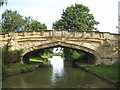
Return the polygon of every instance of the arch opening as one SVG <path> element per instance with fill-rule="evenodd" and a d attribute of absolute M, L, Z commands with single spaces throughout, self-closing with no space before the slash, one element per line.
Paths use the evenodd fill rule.
<path fill-rule="evenodd" d="M 85 63 L 85 62 L 89 64 L 96 64 L 98 59 L 97 54 L 97 53 L 93 51 L 86 48 L 87 49 L 82 49 L 86 47 L 82 47 L 75 45 L 71 46 L 73 45 L 65 44 L 66 45 L 62 44 L 54 44 L 56 45 L 52 44 L 50 45 L 46 46 L 48 45 L 36 46 L 38 47 L 40 47 L 36 49 L 28 52 L 25 54 L 24 53 L 23 60 L 24 63 L 29 63 L 29 60 L 30 56 L 34 54 L 34 53 L 38 53 L 40 51 L 44 49 L 54 48 L 59 47 L 72 49 L 80 52 L 85 53 L 83 54 L 87 55 L 79 60 L 81 63 Z M 42 47 L 45 46 L 47 47 Z M 76 61 L 78 61 L 77 59 Z"/>

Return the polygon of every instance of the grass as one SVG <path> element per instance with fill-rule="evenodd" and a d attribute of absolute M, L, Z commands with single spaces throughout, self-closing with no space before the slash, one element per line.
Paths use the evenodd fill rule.
<path fill-rule="evenodd" d="M 119 76 L 118 71 L 118 66 L 120 66 L 120 65 L 116 64 L 112 64 L 114 65 L 104 65 L 90 66 L 83 66 L 86 67 L 86 68 L 99 73 L 104 74 L 113 78 L 117 80 L 118 80 L 118 74 Z"/>
<path fill-rule="evenodd" d="M 22 69 L 26 69 L 35 68 L 36 66 L 36 65 L 24 64 L 16 63 L 11 65 L 10 64 L 9 68 Z"/>

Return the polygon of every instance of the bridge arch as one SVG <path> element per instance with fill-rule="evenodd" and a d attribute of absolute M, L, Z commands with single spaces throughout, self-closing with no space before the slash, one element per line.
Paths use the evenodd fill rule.
<path fill-rule="evenodd" d="M 23 59 L 27 59 L 24 57 L 29 57 L 26 55 L 34 51 L 47 48 L 56 47 L 58 46 L 72 48 L 78 50 L 80 50 L 88 53 L 94 56 L 95 56 L 96 60 L 95 59 L 95 64 L 97 64 L 97 63 L 100 58 L 99 52 L 98 54 L 96 51 L 95 51 L 89 48 L 84 46 L 85 47 L 81 46 L 78 45 L 74 44 L 73 44 L 62 42 L 56 41 L 58 42 L 54 42 L 40 45 L 32 47 L 26 48 L 23 50 L 23 55 L 22 53 Z"/>
<path fill-rule="evenodd" d="M 97 57 L 97 60 L 99 64 L 106 64 L 108 65 L 116 63 L 120 60 L 118 58 L 118 50 L 119 46 L 118 41 L 120 38 L 120 36 L 117 34 L 115 34 L 107 32 L 88 31 L 81 31 L 63 30 L 42 30 L 38 31 L 26 31 L 14 32 L 4 33 L 0 34 L 0 47 L 4 47 L 9 51 L 18 49 L 17 50 L 23 49 L 23 56 L 27 55 L 26 54 L 35 50 L 51 47 L 58 46 L 60 46 L 72 48 L 85 51 L 92 54 Z"/>

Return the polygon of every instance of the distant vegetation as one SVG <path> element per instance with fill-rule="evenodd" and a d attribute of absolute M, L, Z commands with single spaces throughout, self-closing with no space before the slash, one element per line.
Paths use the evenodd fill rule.
<path fill-rule="evenodd" d="M 57 53 L 53 53 L 54 56 L 59 56 L 64 57 L 64 53 L 63 52 L 59 52 Z"/>
<path fill-rule="evenodd" d="M 77 61 L 77 62 L 81 60 L 81 61 L 84 60 L 85 62 L 86 56 L 87 58 L 86 54 L 78 50 L 68 48 L 64 48 L 63 52 L 64 54 L 65 61 L 72 62 L 72 63 Z"/>
<path fill-rule="evenodd" d="M 31 53 L 31 57 L 30 58 L 36 57 L 39 58 L 51 58 L 53 55 L 53 49 L 51 48 L 47 48 L 49 49 L 42 49 L 36 52 Z"/>
<path fill-rule="evenodd" d="M 30 62 L 39 62 L 43 63 L 44 61 L 48 61 L 48 58 L 52 58 L 53 54 L 53 49 L 51 48 L 47 49 L 41 49 L 41 50 L 37 52 L 33 52 L 30 57 Z"/>

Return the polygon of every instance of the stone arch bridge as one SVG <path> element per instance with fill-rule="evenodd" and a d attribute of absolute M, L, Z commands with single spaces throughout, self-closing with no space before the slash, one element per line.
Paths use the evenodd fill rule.
<path fill-rule="evenodd" d="M 119 37 L 118 34 L 114 34 L 107 32 L 88 31 L 80 31 L 62 30 L 43 30 L 39 31 L 26 31 L 14 32 L 4 33 L 0 34 L 0 47 L 7 47 L 8 50 L 23 49 L 23 53 L 22 54 L 23 56 L 30 52 L 34 51 L 35 50 L 47 48 L 51 47 L 60 46 L 67 47 L 84 51 L 89 53 L 95 56 L 96 58 L 97 59 L 95 64 L 110 64 L 117 63 L 118 61 L 118 41 Z"/>

